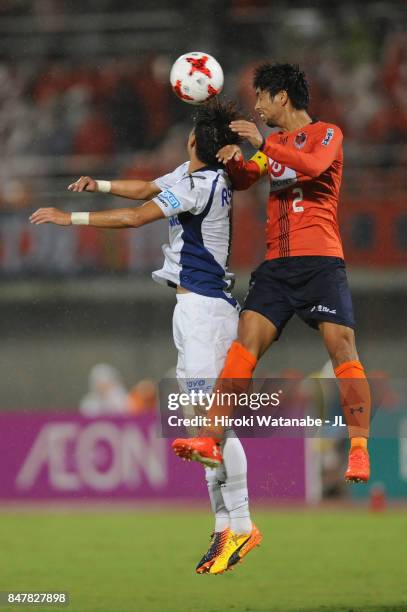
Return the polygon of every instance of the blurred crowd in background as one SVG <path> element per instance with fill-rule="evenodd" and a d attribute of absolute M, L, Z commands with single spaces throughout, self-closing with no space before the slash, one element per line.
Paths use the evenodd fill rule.
<path fill-rule="evenodd" d="M 79 403 L 79 409 L 84 416 L 93 417 L 112 415 L 139 415 L 154 412 L 157 406 L 158 398 L 158 391 L 156 383 L 150 379 L 142 379 L 129 389 L 127 389 L 120 373 L 117 368 L 110 364 L 98 363 L 93 366 L 89 373 L 88 382 L 88 390 Z"/>
<path fill-rule="evenodd" d="M 68 208 L 112 206 L 112 198 L 75 199 L 65 191 L 68 183 L 83 173 L 100 178 L 133 177 L 152 179 L 185 161 L 185 141 L 192 109 L 174 96 L 168 84 L 169 67 L 180 53 L 197 48 L 213 53 L 225 68 L 225 96 L 238 99 L 245 112 L 253 114 L 252 67 L 265 60 L 298 62 L 310 78 L 312 115 L 338 124 L 344 130 L 346 163 L 342 205 L 345 248 L 351 264 L 400 266 L 407 264 L 407 218 L 403 210 L 403 193 L 407 185 L 407 33 L 407 10 L 404 3 L 358 2 L 267 2 L 260 0 L 230 0 L 223 2 L 156 2 L 153 11 L 124 0 L 85 0 L 78 4 L 70 0 L 2 1 L 0 8 L 0 140 L 4 160 L 0 172 L 0 210 L 2 214 L 0 274 L 8 276 L 57 273 L 144 272 L 159 264 L 165 228 L 142 229 L 143 237 L 135 239 L 127 233 L 121 240 L 111 232 L 94 232 L 87 227 L 63 239 L 57 229 L 28 228 L 27 213 L 39 206 L 55 205 Z M 237 196 L 233 264 L 236 268 L 252 268 L 263 256 L 263 246 L 257 238 L 263 231 L 266 185 Z M 239 238 L 239 227 L 245 227 L 245 245 Z"/>

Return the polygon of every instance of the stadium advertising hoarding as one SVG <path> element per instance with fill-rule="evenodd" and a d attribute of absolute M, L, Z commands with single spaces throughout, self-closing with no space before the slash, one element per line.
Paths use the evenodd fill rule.
<path fill-rule="evenodd" d="M 201 477 L 202 466 L 193 463 L 188 471 L 170 449 L 170 440 L 157 436 L 157 424 L 154 416 L 86 418 L 71 412 L 9 412 L 0 414 L 0 440 L 4 460 L 0 468 L 0 500 L 64 500 L 159 501 L 208 499 L 204 481 Z M 252 499 L 267 503 L 275 501 L 305 501 L 304 439 L 249 439 L 243 441 L 249 459 L 249 478 Z"/>

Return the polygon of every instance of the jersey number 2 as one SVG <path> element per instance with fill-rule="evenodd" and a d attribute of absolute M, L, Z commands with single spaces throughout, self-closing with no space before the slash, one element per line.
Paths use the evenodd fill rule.
<path fill-rule="evenodd" d="M 293 195 L 298 194 L 294 197 L 292 205 L 293 206 L 293 210 L 295 213 L 299 213 L 304 211 L 304 207 L 299 205 L 299 203 L 303 201 L 303 190 L 300 188 L 294 188 L 293 191 Z"/>

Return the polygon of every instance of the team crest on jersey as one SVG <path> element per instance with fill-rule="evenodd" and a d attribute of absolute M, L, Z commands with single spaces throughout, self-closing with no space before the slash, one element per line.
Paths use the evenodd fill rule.
<path fill-rule="evenodd" d="M 296 135 L 295 140 L 294 142 L 296 147 L 299 149 L 303 147 L 306 142 L 307 138 L 307 137 L 306 133 L 302 132 L 301 132 Z"/>
<path fill-rule="evenodd" d="M 325 136 L 322 142 L 323 147 L 324 146 L 328 146 L 328 145 L 331 141 L 334 135 L 334 129 L 332 128 L 328 128 Z"/>

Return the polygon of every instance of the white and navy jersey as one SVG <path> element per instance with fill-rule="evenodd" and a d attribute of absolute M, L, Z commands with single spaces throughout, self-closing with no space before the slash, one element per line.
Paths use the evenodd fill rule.
<path fill-rule="evenodd" d="M 169 244 L 162 245 L 165 260 L 162 268 L 152 273 L 154 281 L 172 286 L 180 286 L 198 294 L 210 297 L 221 297 L 235 306 L 237 302 L 229 292 L 234 279 L 233 275 L 227 271 L 227 265 L 231 240 L 231 220 L 232 192 L 230 183 L 225 169 L 214 167 L 203 167 L 190 174 L 188 161 L 171 172 L 154 181 L 162 191 L 152 200 L 158 205 L 169 220 Z"/>

